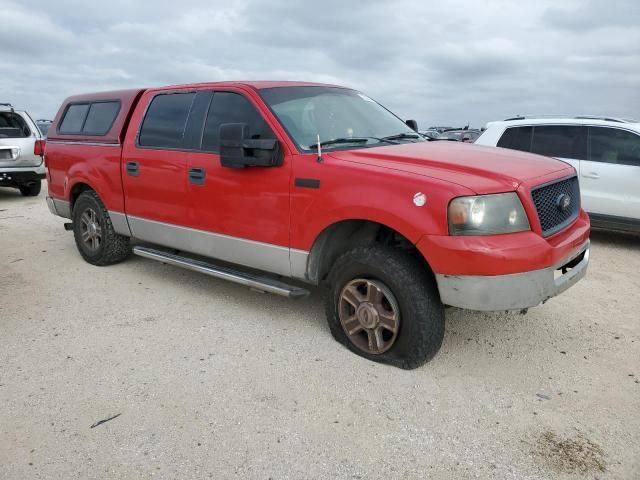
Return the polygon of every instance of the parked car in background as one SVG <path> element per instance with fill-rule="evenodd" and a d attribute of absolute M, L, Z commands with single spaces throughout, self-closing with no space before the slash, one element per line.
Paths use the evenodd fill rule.
<path fill-rule="evenodd" d="M 454 127 L 450 126 L 433 126 L 428 128 L 429 131 L 435 131 L 439 133 L 441 133 L 447 130 L 451 130 L 455 129 Z"/>
<path fill-rule="evenodd" d="M 472 129 L 454 129 L 452 130 L 447 130 L 439 134 L 439 136 L 435 139 L 442 140 L 447 140 L 458 141 L 468 143 L 474 143 L 481 134 L 480 130 Z"/>
<path fill-rule="evenodd" d="M 487 129 L 475 143 L 482 145 L 488 145 L 535 153 L 557 158 L 573 165 L 579 173 L 583 207 L 591 218 L 593 226 L 612 230 L 640 232 L 640 122 L 606 117 L 579 116 L 575 117 L 517 117 L 487 124 Z"/>
<path fill-rule="evenodd" d="M 440 134 L 440 133 L 434 130 L 426 130 L 418 132 L 425 137 L 430 140 L 435 140 Z"/>
<path fill-rule="evenodd" d="M 46 139 L 48 131 L 48 130 L 52 122 L 51 120 L 41 119 L 39 119 L 35 121 L 42 134 Z"/>
<path fill-rule="evenodd" d="M 43 158 L 44 150 L 44 139 L 39 129 L 27 112 L 16 110 L 8 103 L 1 103 L 0 108 L 0 187 L 9 187 L 18 188 L 23 196 L 35 196 L 39 194 L 41 189 L 41 180 L 45 178 L 45 170 Z"/>

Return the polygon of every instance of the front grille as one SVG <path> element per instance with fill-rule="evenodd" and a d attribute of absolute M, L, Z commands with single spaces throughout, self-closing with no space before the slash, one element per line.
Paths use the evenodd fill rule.
<path fill-rule="evenodd" d="M 545 237 L 557 232 L 572 222 L 578 216 L 580 208 L 580 191 L 578 178 L 574 176 L 566 179 L 536 187 L 531 192 L 540 222 L 543 235 Z M 567 196 L 570 205 L 566 206 Z"/>

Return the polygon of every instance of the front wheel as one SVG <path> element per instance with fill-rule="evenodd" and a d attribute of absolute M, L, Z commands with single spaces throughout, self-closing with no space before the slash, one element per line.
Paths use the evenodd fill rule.
<path fill-rule="evenodd" d="M 335 339 L 357 354 L 374 361 L 390 364 L 405 369 L 413 369 L 429 361 L 440 350 L 445 330 L 444 309 L 439 297 L 434 278 L 418 258 L 408 253 L 397 249 L 378 246 L 356 248 L 340 256 L 330 271 L 326 310 L 330 329 Z"/>

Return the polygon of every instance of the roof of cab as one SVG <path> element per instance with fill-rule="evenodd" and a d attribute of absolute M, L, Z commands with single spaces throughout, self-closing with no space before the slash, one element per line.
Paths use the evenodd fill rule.
<path fill-rule="evenodd" d="M 297 81 L 222 81 L 220 82 L 207 82 L 184 84 L 157 87 L 157 89 L 187 88 L 211 86 L 212 87 L 230 87 L 247 86 L 258 90 L 270 88 L 289 87 L 319 87 L 342 88 L 347 88 L 336 85 L 320 83 Z"/>
<path fill-rule="evenodd" d="M 142 89 L 134 89 L 88 93 L 71 96 L 64 100 L 52 123 L 51 132 L 49 136 L 50 141 L 58 140 L 109 143 L 121 143 L 125 132 L 124 128 L 131 112 L 132 106 L 145 91 L 152 91 L 209 87 L 213 88 L 220 87 L 249 87 L 257 90 L 282 87 L 313 87 L 346 88 L 335 85 L 309 82 L 293 81 L 225 81 L 223 82 L 207 82 L 165 86 Z M 116 100 L 121 104 L 119 112 L 109 131 L 105 136 L 62 134 L 58 131 L 58 126 L 69 104 L 101 101 Z"/>

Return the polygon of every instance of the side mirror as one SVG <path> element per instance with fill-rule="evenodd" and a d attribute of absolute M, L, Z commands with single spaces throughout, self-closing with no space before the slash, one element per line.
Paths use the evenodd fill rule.
<path fill-rule="evenodd" d="M 416 120 L 410 119 L 405 121 L 406 125 L 416 132 L 418 132 L 418 125 Z"/>
<path fill-rule="evenodd" d="M 282 164 L 282 154 L 279 143 L 277 139 L 250 139 L 249 126 L 243 123 L 229 123 L 227 124 L 221 124 L 219 128 L 220 152 L 220 162 L 223 167 L 236 168 L 243 168 L 249 166 L 258 166 L 267 167 L 278 166 Z"/>

